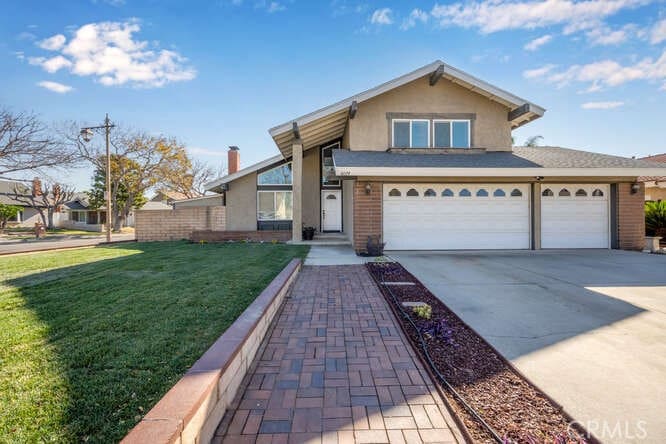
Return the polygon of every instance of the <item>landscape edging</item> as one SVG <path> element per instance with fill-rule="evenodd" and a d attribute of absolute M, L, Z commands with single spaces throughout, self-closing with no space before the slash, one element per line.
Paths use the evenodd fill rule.
<path fill-rule="evenodd" d="M 250 365 L 272 321 L 302 265 L 300 259 L 293 259 L 274 279 L 227 330 L 222 334 L 188 371 L 157 403 L 144 417 L 123 439 L 120 443 L 131 444 L 142 444 L 147 442 L 159 444 L 176 443 L 207 443 L 211 441 L 217 427 L 229 405 L 233 400 Z"/>

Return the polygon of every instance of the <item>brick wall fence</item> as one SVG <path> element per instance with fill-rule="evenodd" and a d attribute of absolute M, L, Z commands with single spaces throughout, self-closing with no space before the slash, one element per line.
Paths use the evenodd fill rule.
<path fill-rule="evenodd" d="M 644 198 L 645 192 L 643 183 L 639 183 L 640 189 L 637 193 L 631 194 L 631 183 L 617 183 L 617 213 L 618 247 L 623 250 L 642 250 L 645 246 L 645 225 Z"/>
<path fill-rule="evenodd" d="M 225 230 L 226 220 L 224 206 L 210 206 L 208 207 L 188 207 L 171 210 L 140 210 L 136 212 L 135 224 L 136 240 L 141 241 L 161 241 L 168 240 L 189 239 L 194 230 Z"/>
<path fill-rule="evenodd" d="M 368 236 L 375 235 L 382 236 L 382 182 L 376 182 L 357 181 L 354 186 L 353 197 L 354 231 L 353 229 L 354 237 L 353 241 L 356 252 L 365 252 L 367 244 Z M 369 184 L 371 188 L 370 192 L 366 194 L 366 185 Z"/>

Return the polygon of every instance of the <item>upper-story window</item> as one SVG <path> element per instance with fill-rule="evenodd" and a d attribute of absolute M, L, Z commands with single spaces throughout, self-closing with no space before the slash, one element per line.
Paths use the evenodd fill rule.
<path fill-rule="evenodd" d="M 292 185 L 292 166 L 291 162 L 290 162 L 258 174 L 257 181 L 257 185 Z"/>
<path fill-rule="evenodd" d="M 414 119 L 410 120 L 396 119 L 393 122 L 393 147 L 402 148 L 428 148 L 430 145 L 430 120 Z"/>
<path fill-rule="evenodd" d="M 423 119 L 393 119 L 392 124 L 392 147 L 397 148 L 469 148 L 471 144 L 471 127 L 470 120 L 457 120 L 453 119 L 449 120 L 437 119 L 433 120 Z"/>
<path fill-rule="evenodd" d="M 335 178 L 335 171 L 332 154 L 332 150 L 340 148 L 340 142 L 335 142 L 335 143 L 322 147 L 321 152 L 321 166 L 322 170 L 321 175 L 322 185 L 326 187 L 331 186 L 340 186 L 340 180 Z"/>
<path fill-rule="evenodd" d="M 433 120 L 434 132 L 434 148 L 470 148 L 470 120 Z"/>

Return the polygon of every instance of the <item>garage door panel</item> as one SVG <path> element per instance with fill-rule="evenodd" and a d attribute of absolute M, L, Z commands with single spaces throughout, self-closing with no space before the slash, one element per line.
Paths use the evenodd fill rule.
<path fill-rule="evenodd" d="M 385 184 L 384 188 L 383 209 L 384 239 L 387 243 L 386 248 L 396 250 L 417 249 L 520 249 L 529 248 L 529 187 L 524 185 L 500 184 Z M 518 190 L 516 196 L 511 196 L 512 190 Z M 503 190 L 497 195 L 493 195 L 497 189 Z"/>
<path fill-rule="evenodd" d="M 543 186 L 543 193 L 541 201 L 541 248 L 609 248 L 609 184 L 549 184 Z"/>

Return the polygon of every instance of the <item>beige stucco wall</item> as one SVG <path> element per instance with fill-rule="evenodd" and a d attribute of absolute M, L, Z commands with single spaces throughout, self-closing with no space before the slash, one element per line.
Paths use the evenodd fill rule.
<path fill-rule="evenodd" d="M 666 187 L 645 187 L 645 200 L 657 201 L 658 200 L 666 200 Z"/>
<path fill-rule="evenodd" d="M 229 184 L 229 189 L 226 193 L 226 206 L 227 210 L 226 229 L 233 231 L 253 231 L 257 229 L 257 187 L 256 185 L 257 177 L 256 173 L 251 173 L 234 181 Z"/>
<path fill-rule="evenodd" d="M 313 148 L 304 152 L 303 163 L 303 191 L 302 222 L 307 226 L 313 226 L 320 230 L 320 187 L 319 183 L 320 177 L 319 170 L 320 152 L 319 148 Z"/>
<path fill-rule="evenodd" d="M 489 150 L 511 150 L 511 130 L 508 118 L 509 108 L 442 78 L 436 85 L 431 87 L 426 76 L 364 102 L 359 103 L 356 117 L 349 122 L 348 146 L 353 150 L 386 150 L 389 146 L 389 122 L 386 116 L 386 112 L 397 113 L 474 113 L 476 118 L 472 123 L 472 147 L 485 148 Z"/>

